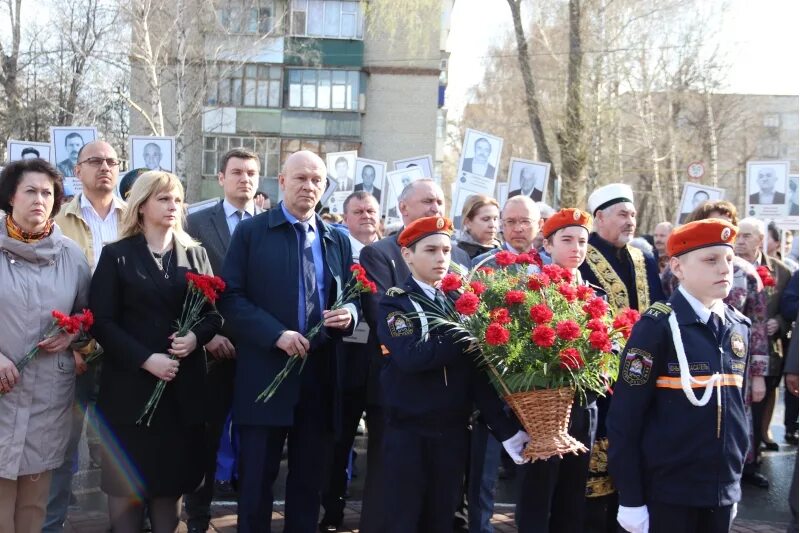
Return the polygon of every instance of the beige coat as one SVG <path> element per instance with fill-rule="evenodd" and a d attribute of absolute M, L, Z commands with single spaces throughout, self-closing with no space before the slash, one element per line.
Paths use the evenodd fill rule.
<path fill-rule="evenodd" d="M 78 312 L 87 305 L 90 276 L 89 266 L 81 249 L 55 226 L 52 234 L 38 243 L 28 244 L 10 238 L 7 234 L 4 215 L 0 218 L 0 353 L 17 363 L 51 326 L 51 312 L 55 309 L 67 314 Z M 15 479 L 19 476 L 39 473 L 56 468 L 63 462 L 69 436 L 75 381 L 75 363 L 71 352 L 66 350 L 58 354 L 40 353 L 29 363 L 12 391 L 0 397 L 0 478 Z"/>

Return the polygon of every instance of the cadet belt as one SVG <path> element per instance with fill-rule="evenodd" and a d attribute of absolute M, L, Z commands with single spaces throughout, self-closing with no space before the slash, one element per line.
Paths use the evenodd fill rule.
<path fill-rule="evenodd" d="M 656 388 L 678 389 L 682 389 L 681 379 L 680 377 L 658 376 L 656 383 Z M 735 374 L 720 374 L 721 378 L 719 384 L 721 386 L 735 386 L 741 388 L 743 385 L 743 377 Z M 705 384 L 690 383 L 692 388 L 705 388 Z M 711 377 L 709 376 L 694 376 L 697 377 Z"/>

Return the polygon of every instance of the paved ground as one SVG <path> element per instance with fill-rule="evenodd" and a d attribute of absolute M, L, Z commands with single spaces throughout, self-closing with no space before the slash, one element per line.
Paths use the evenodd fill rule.
<path fill-rule="evenodd" d="M 769 491 L 747 485 L 743 486 L 743 499 L 739 506 L 739 514 L 732 529 L 736 533 L 773 533 L 784 532 L 791 518 L 787 502 L 788 488 L 791 481 L 797 447 L 784 444 L 783 411 L 783 401 L 781 397 L 774 415 L 772 429 L 775 440 L 781 444 L 780 452 L 765 452 L 761 470 L 772 482 Z M 108 529 L 105 500 L 97 485 L 99 472 L 88 465 L 88 452 L 84 444 L 81 454 L 81 469 L 77 475 L 74 487 L 78 504 L 71 509 L 66 529 L 66 533 L 105 533 Z M 509 533 L 518 531 L 514 525 L 512 500 L 510 496 L 513 492 L 513 481 L 501 480 L 498 489 L 498 503 L 492 523 L 497 533 Z M 350 486 L 350 495 L 342 531 L 357 533 L 363 487 L 363 475 L 357 475 Z M 211 531 L 236 532 L 236 508 L 234 502 L 217 501 L 214 505 Z M 357 437 L 355 448 L 358 454 L 356 462 L 357 471 L 364 472 L 366 452 L 366 437 Z M 283 505 L 277 505 L 273 517 L 273 532 L 280 532 L 283 528 Z M 280 500 L 283 496 L 285 464 L 276 487 L 276 498 Z M 185 524 L 181 523 L 181 532 L 186 532 Z"/>

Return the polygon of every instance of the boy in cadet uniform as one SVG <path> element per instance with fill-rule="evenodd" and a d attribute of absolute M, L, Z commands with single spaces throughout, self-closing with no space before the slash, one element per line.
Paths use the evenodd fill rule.
<path fill-rule="evenodd" d="M 381 301 L 379 309 L 378 334 L 387 362 L 381 372 L 381 383 L 387 416 L 383 445 L 385 492 L 386 533 L 435 533 L 452 531 L 452 519 L 460 492 L 468 450 L 468 422 L 474 402 L 479 407 L 491 429 L 517 463 L 522 463 L 521 451 L 529 438 L 504 411 L 504 404 L 491 385 L 484 370 L 479 369 L 475 354 L 467 352 L 468 343 L 460 341 L 460 336 L 443 328 L 431 329 L 427 319 L 416 314 L 443 308 L 445 295 L 437 287 L 447 272 L 450 263 L 452 223 L 446 218 L 436 216 L 418 219 L 407 226 L 398 238 L 403 257 L 411 273 L 402 288 L 391 288 Z"/>
<path fill-rule="evenodd" d="M 634 327 L 621 358 L 620 373 L 607 419 L 609 469 L 619 492 L 618 522 L 626 530 L 632 532 L 708 533 L 729 532 L 741 496 L 740 479 L 749 442 L 743 395 L 748 357 L 749 319 L 722 301 L 731 289 L 733 256 L 732 244 L 738 229 L 726 221 L 708 218 L 681 226 L 670 235 L 667 245 L 671 268 L 681 283 L 667 304 L 653 304 Z"/>

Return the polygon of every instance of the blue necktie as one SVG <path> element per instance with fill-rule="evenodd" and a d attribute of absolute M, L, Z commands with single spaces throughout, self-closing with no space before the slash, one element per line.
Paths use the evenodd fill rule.
<path fill-rule="evenodd" d="M 307 234 L 309 227 L 308 222 L 295 222 L 294 226 L 298 233 L 299 243 L 300 275 L 301 287 L 304 297 L 304 312 L 305 323 L 300 325 L 303 333 L 318 323 L 321 318 L 321 312 L 319 304 L 319 294 L 317 284 L 313 253 L 311 240 L 307 238 Z"/>
<path fill-rule="evenodd" d="M 233 233 L 238 224 L 238 223 L 242 221 L 244 216 L 244 211 L 238 210 L 236 210 L 234 214 L 235 214 L 234 219 L 233 217 L 234 222 L 233 227 L 231 230 L 231 235 L 233 235 Z"/>

